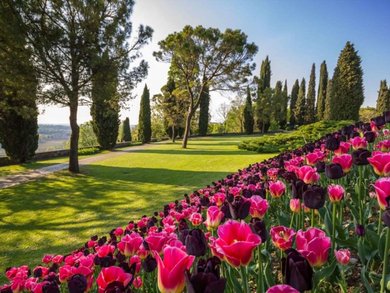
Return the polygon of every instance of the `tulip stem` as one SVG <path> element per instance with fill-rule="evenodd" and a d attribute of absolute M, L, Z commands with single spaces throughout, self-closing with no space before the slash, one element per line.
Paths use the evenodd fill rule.
<path fill-rule="evenodd" d="M 293 221 L 294 219 L 295 213 L 292 213 L 291 221 L 290 222 L 290 226 L 288 227 L 292 228 Z"/>
<path fill-rule="evenodd" d="M 240 268 L 240 272 L 242 284 L 243 285 L 244 293 L 250 293 L 249 290 L 248 286 L 247 275 L 246 266 L 241 266 Z"/>
<path fill-rule="evenodd" d="M 264 292 L 263 272 L 263 268 L 261 256 L 261 245 L 259 245 L 257 249 L 258 251 L 258 262 L 259 270 L 258 277 L 257 288 L 257 292 L 262 293 Z"/>
<path fill-rule="evenodd" d="M 333 206 L 332 207 L 333 211 L 332 209 L 332 237 L 333 247 L 335 250 L 336 246 L 335 236 L 336 224 L 336 204 L 334 203 L 332 203 Z"/>
<path fill-rule="evenodd" d="M 314 209 L 311 209 L 311 227 L 314 227 Z"/>
<path fill-rule="evenodd" d="M 388 261 L 389 259 L 388 254 L 390 246 L 390 228 L 388 227 L 387 226 L 387 231 L 385 248 L 384 255 L 383 267 L 381 283 L 381 288 L 380 293 L 384 293 L 386 289 L 385 290 L 386 286 L 385 281 L 387 273 Z"/>
<path fill-rule="evenodd" d="M 377 230 L 379 237 L 382 231 L 382 210 L 380 207 L 379 211 L 378 224 L 378 232 Z"/>

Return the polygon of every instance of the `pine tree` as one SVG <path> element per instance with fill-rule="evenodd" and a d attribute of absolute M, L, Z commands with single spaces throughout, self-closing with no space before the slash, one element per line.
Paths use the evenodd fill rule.
<path fill-rule="evenodd" d="M 317 100 L 316 111 L 318 120 L 324 120 L 325 102 L 327 93 L 326 88 L 327 90 L 328 77 L 327 66 L 325 61 L 323 61 L 320 68 L 320 75 L 318 91 Z"/>
<path fill-rule="evenodd" d="M 298 96 L 295 109 L 295 115 L 296 123 L 299 125 L 303 125 L 305 121 L 306 105 L 306 97 L 305 99 L 306 93 L 306 83 L 304 78 L 303 78 L 300 85 L 299 89 Z"/>
<path fill-rule="evenodd" d="M 386 111 L 390 111 L 390 91 L 387 85 L 387 81 L 386 80 L 382 80 L 380 83 L 380 87 L 376 104 L 376 108 L 377 112 L 382 113 Z"/>
<path fill-rule="evenodd" d="M 138 139 L 143 143 L 149 143 L 151 140 L 151 117 L 150 98 L 150 94 L 146 84 L 145 85 L 142 96 L 141 95 L 140 108 L 138 126 Z"/>
<path fill-rule="evenodd" d="M 114 63 L 108 59 L 110 58 L 107 51 L 99 58 L 96 57 L 97 66 L 93 69 L 97 71 L 93 74 L 92 85 L 92 101 L 91 112 L 93 129 L 101 148 L 106 150 L 111 149 L 116 145 L 119 127 L 119 113 L 120 109 L 119 102 L 120 98 L 117 90 L 118 82 L 117 76 L 118 70 Z"/>
<path fill-rule="evenodd" d="M 281 111 L 280 118 L 281 116 L 280 123 L 280 125 L 279 123 L 281 129 L 285 129 L 285 128 L 287 124 L 287 114 L 288 102 L 289 98 L 288 95 L 287 80 L 285 80 L 285 81 L 282 93 L 282 102 L 280 110 Z"/>
<path fill-rule="evenodd" d="M 332 80 L 333 80 L 332 91 L 332 100 L 335 101 L 334 110 L 336 112 L 334 115 L 335 119 L 340 120 L 352 120 L 356 121 L 359 120 L 359 110 L 364 101 L 363 82 L 363 71 L 361 65 L 361 59 L 354 47 L 354 45 L 349 42 L 347 42 L 344 48 L 341 52 L 337 63 Z"/>
<path fill-rule="evenodd" d="M 313 63 L 311 70 L 310 78 L 308 86 L 307 98 L 306 99 L 305 124 L 309 124 L 315 122 L 315 115 L 316 117 L 315 110 L 315 101 L 316 97 L 315 88 L 315 78 L 316 80 L 315 71 L 315 64 Z"/>
<path fill-rule="evenodd" d="M 256 116 L 258 129 L 262 132 L 267 132 L 270 125 L 270 119 L 268 119 L 270 109 L 266 108 L 271 106 L 270 105 L 269 97 L 270 91 L 264 96 L 266 89 L 270 89 L 271 73 L 271 66 L 270 61 L 268 56 L 266 56 L 266 59 L 262 61 L 260 73 L 260 77 L 256 79 L 258 88 L 257 90 L 256 109 Z"/>
<path fill-rule="evenodd" d="M 292 129 L 295 126 L 296 122 L 295 112 L 297 99 L 298 99 L 299 87 L 299 80 L 297 79 L 294 84 L 291 91 L 290 110 L 290 115 L 289 122 Z"/>
<path fill-rule="evenodd" d="M 126 117 L 126 118 L 123 122 L 123 135 L 121 140 L 127 142 L 131 142 L 131 133 L 130 122 L 128 117 Z"/>
<path fill-rule="evenodd" d="M 203 136 L 207 135 L 208 126 L 209 120 L 209 109 L 210 99 L 209 90 L 208 86 L 206 86 L 200 98 L 199 111 L 199 135 Z"/>
<path fill-rule="evenodd" d="M 244 129 L 246 134 L 253 134 L 254 122 L 253 114 L 252 99 L 250 89 L 248 85 L 247 90 L 247 94 L 246 101 L 244 109 Z"/>
<path fill-rule="evenodd" d="M 36 102 L 37 100 L 37 90 L 38 86 L 37 75 L 31 59 L 31 50 L 26 45 L 23 27 L 16 16 L 12 13 L 13 9 L 7 1 L 1 1 L 0 4 L 0 115 L 0 143 L 11 160 L 22 163 L 32 158 L 38 146 L 38 126 L 37 121 L 38 111 Z"/>
<path fill-rule="evenodd" d="M 325 101 L 325 107 L 323 119 L 329 121 L 329 120 L 333 120 L 335 118 L 334 103 L 332 99 L 332 90 L 333 82 L 330 78 L 327 83 L 327 87 L 326 91 L 327 93 Z"/>

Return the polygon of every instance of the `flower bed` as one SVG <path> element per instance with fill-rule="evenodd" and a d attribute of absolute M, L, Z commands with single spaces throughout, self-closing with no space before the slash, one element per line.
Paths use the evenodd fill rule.
<path fill-rule="evenodd" d="M 301 292 L 310 290 L 317 292 L 384 292 L 389 285 L 390 211 L 390 131 L 385 128 L 390 121 L 390 111 L 374 119 L 369 124 L 357 123 L 293 151 L 283 153 L 271 159 L 252 165 L 168 205 L 150 217 L 144 216 L 140 220 L 112 230 L 107 237 L 92 236 L 83 246 L 67 255 L 45 255 L 40 266 L 31 269 L 26 266 L 8 268 L 6 273 L 9 283 L 0 287 L 1 292 L 92 292 L 206 292 Z"/>

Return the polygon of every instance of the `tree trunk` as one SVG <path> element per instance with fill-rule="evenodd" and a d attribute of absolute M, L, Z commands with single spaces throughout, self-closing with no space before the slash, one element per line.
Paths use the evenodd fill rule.
<path fill-rule="evenodd" d="M 70 119 L 71 132 L 70 145 L 69 166 L 69 171 L 75 173 L 79 173 L 78 151 L 79 133 L 79 127 L 77 123 L 77 116 L 78 106 L 77 102 L 71 102 L 70 107 L 70 115 L 69 119 Z"/>
<path fill-rule="evenodd" d="M 172 125 L 172 142 L 175 143 L 175 135 L 176 137 L 175 131 L 175 127 L 176 126 Z"/>
<path fill-rule="evenodd" d="M 182 143 L 182 148 L 187 148 L 187 145 L 190 132 L 191 122 L 192 117 L 193 113 L 193 110 L 191 106 L 190 108 L 186 118 L 185 130 Z"/>

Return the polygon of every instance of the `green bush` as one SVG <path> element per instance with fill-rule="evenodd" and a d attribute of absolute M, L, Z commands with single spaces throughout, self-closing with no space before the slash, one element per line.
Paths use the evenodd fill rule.
<path fill-rule="evenodd" d="M 239 149 L 244 149 L 250 151 L 255 151 L 261 153 L 275 153 L 295 149 L 307 143 L 318 139 L 327 134 L 338 130 L 345 126 L 352 124 L 352 121 L 320 121 L 312 124 L 304 125 L 293 131 L 288 133 L 281 133 L 263 136 L 258 138 L 245 140 L 238 145 Z"/>
<path fill-rule="evenodd" d="M 99 148 L 95 147 L 89 147 L 87 148 L 82 148 L 78 150 L 78 154 L 81 155 L 90 155 L 95 154 L 101 152 L 101 150 Z"/>

